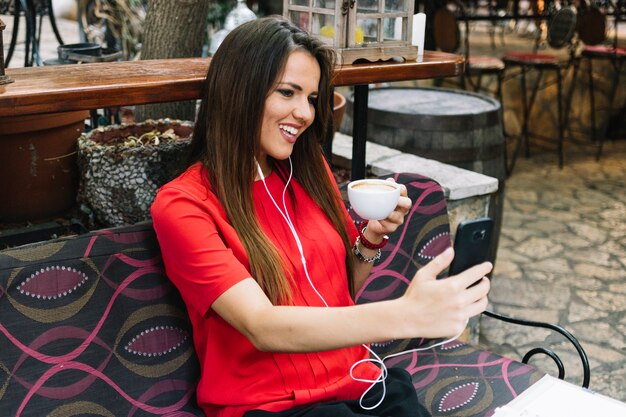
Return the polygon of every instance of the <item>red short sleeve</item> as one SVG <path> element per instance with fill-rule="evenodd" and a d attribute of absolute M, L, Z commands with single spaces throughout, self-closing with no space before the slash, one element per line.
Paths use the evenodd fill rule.
<path fill-rule="evenodd" d="M 217 205 L 213 195 L 194 195 L 193 190 L 187 190 L 179 184 L 165 187 L 159 191 L 151 209 L 154 226 L 162 252 L 167 275 L 178 288 L 188 308 L 194 308 L 201 317 L 206 314 L 215 300 L 224 292 L 235 284 L 246 278 L 251 277 L 244 249 L 234 231 Z"/>

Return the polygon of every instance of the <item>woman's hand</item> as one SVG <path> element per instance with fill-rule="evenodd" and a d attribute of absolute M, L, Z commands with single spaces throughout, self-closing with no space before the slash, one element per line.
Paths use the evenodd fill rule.
<path fill-rule="evenodd" d="M 397 205 L 393 212 L 385 219 L 381 220 L 370 220 L 368 223 L 365 234 L 367 240 L 374 243 L 378 243 L 382 241 L 384 236 L 393 232 L 404 223 L 404 219 L 412 207 L 412 202 L 407 196 L 407 188 L 402 184 L 400 185 L 401 191 Z M 395 182 L 393 178 L 388 178 L 387 181 Z"/>
<path fill-rule="evenodd" d="M 486 276 L 492 269 L 491 263 L 487 262 L 475 266 L 457 275 L 441 280 L 436 279 L 437 275 L 444 271 L 450 264 L 454 256 L 453 248 L 449 248 L 426 265 L 417 272 L 407 290 L 401 299 L 406 303 L 407 324 L 419 330 L 419 336 L 429 338 L 452 337 L 459 335 L 465 327 L 470 317 L 477 315 L 485 310 L 488 301 L 487 297 L 490 287 L 490 281 Z"/>

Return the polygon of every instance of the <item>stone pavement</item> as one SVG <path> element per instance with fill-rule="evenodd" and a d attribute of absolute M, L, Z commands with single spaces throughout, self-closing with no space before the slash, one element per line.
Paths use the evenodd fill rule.
<path fill-rule="evenodd" d="M 502 233 L 491 295 L 492 306 L 496 311 L 522 318 L 559 324 L 571 331 L 579 339 L 589 355 L 592 370 L 590 387 L 596 391 L 626 402 L 626 138 L 606 144 L 601 162 L 595 162 L 591 150 L 567 146 L 565 167 L 559 171 L 554 152 L 534 152 L 530 159 L 519 158 L 512 176 L 507 179 Z M 579 384 L 582 372 L 575 352 L 562 337 L 544 329 L 528 329 L 483 317 L 481 321 L 481 344 L 490 349 L 519 359 L 529 350 L 544 342 L 555 349 L 566 364 L 566 380 Z M 57 44 L 44 18 L 42 53 L 44 59 L 55 58 Z M 75 22 L 59 19 L 59 26 L 67 43 L 78 42 L 78 30 Z M 530 362 L 556 375 L 556 369 L 550 359 L 536 357 Z M 23 65 L 23 45 L 19 45 L 10 67 Z M 12 19 L 7 16 L 0 16 L 8 26 L 4 33 L 5 51 L 8 45 Z M 507 34 L 507 48 L 518 42 L 531 42 Z M 488 45 L 488 38 L 475 31 L 474 38 Z"/>
<path fill-rule="evenodd" d="M 569 149 L 564 169 L 559 171 L 554 153 L 535 154 L 529 159 L 520 158 L 513 174 L 506 182 L 504 214 L 498 256 L 492 282 L 490 301 L 495 311 L 521 318 L 558 324 L 570 330 L 579 340 L 589 356 L 592 371 L 590 388 L 626 402 L 626 139 L 607 144 L 600 162 L 596 162 L 591 151 Z M 565 364 L 567 380 L 577 383 L 582 380 L 582 371 L 575 351 L 563 337 L 546 329 L 532 329 L 501 323 L 484 316 L 481 320 L 481 343 L 492 350 L 519 357 L 544 341 L 561 356 Z M 534 362 L 546 370 L 557 370 L 551 360 Z"/>

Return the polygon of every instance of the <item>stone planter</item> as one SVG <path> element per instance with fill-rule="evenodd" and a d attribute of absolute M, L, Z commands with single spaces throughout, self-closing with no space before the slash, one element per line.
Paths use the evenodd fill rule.
<path fill-rule="evenodd" d="M 186 158 L 186 151 L 190 143 L 194 125 L 190 122 L 163 119 L 156 121 L 149 120 L 142 123 L 123 125 L 116 125 L 95 129 L 81 136 L 78 141 L 78 164 L 81 176 L 80 186 L 78 194 L 79 200 L 93 210 L 97 221 L 105 226 L 115 226 L 140 222 L 150 219 L 149 209 L 159 187 L 172 179 L 185 168 Z"/>
<path fill-rule="evenodd" d="M 34 221 L 52 217 L 68 210 L 75 204 L 78 181 L 78 173 L 76 165 L 76 140 L 84 130 L 85 120 L 90 116 L 87 111 L 72 112 L 0 118 L 0 176 L 3 180 L 3 184 L 0 188 L 0 223 Z"/>

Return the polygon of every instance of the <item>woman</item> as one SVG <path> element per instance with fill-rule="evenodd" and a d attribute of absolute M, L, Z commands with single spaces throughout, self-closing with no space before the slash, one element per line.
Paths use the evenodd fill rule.
<path fill-rule="evenodd" d="M 276 412 L 302 416 L 383 415 L 416 415 L 417 400 L 407 373 L 392 369 L 384 389 L 380 383 L 362 401 L 358 400 L 382 372 L 371 362 L 356 363 L 369 357 L 367 342 L 413 337 L 441 337 L 459 334 L 469 317 L 483 311 L 487 301 L 489 264 L 480 265 L 450 280 L 435 281 L 435 276 L 446 268 L 453 256 L 451 249 L 420 270 L 404 296 L 396 300 L 355 306 L 351 297 L 364 282 L 385 236 L 400 226 L 411 205 L 404 188 L 396 209 L 385 221 L 370 221 L 360 236 L 343 205 L 320 148 L 330 116 L 330 83 L 334 64 L 333 51 L 284 19 L 273 17 L 248 22 L 231 32 L 212 59 L 205 85 L 205 92 L 197 119 L 192 147 L 193 161 L 188 170 L 160 190 L 151 210 L 167 273 L 182 294 L 190 316 L 202 373 L 197 390 L 198 401 L 208 416 L 262 416 Z M 479 279 L 480 285 L 465 289 Z"/>

